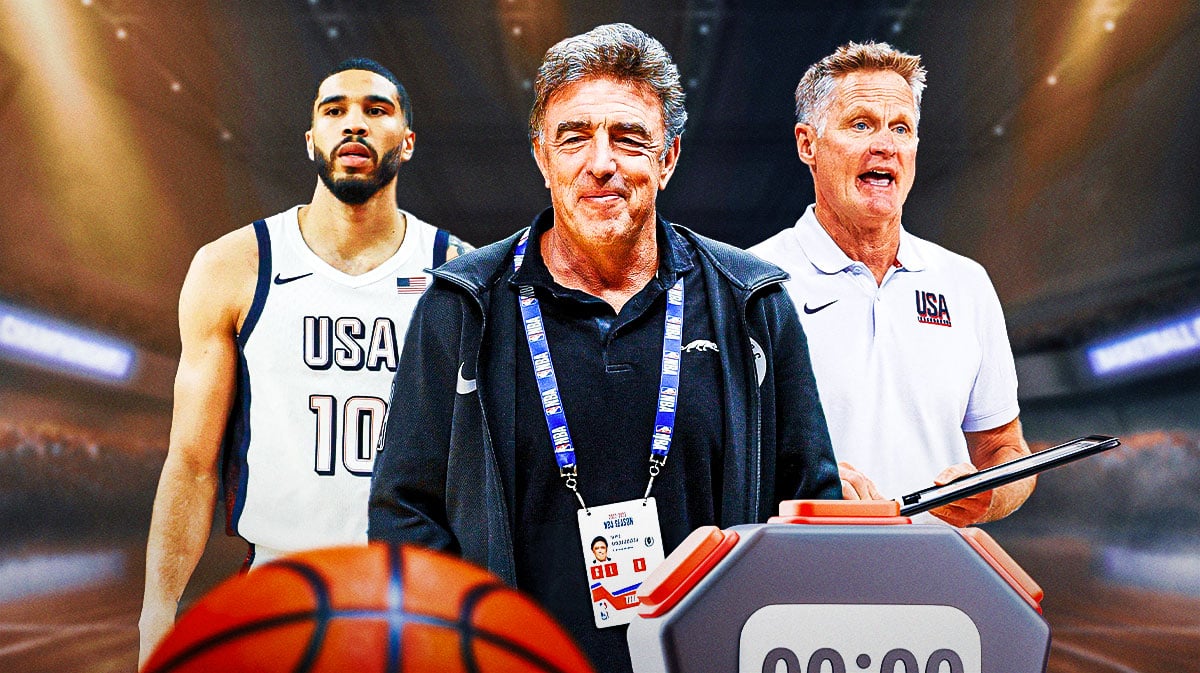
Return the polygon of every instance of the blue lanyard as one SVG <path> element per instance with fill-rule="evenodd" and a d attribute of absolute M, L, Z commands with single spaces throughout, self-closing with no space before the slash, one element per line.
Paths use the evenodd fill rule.
<path fill-rule="evenodd" d="M 555 456 L 562 478 L 586 510 L 586 505 L 577 489 L 577 467 L 574 449 L 561 399 L 539 303 L 531 286 L 523 285 L 519 289 L 519 304 L 532 363 Z M 654 433 L 651 440 L 650 475 L 644 498 L 648 498 L 655 478 L 665 463 L 672 441 L 678 398 L 684 307 L 684 282 L 681 276 L 667 292 L 660 382 Z M 518 241 L 514 252 L 513 267 L 515 272 L 521 268 L 527 246 L 529 233 L 528 229 Z"/>

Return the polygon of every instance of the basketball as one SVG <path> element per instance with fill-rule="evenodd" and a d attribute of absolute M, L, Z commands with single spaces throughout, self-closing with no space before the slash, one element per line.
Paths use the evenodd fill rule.
<path fill-rule="evenodd" d="M 366 547 L 338 547 L 289 555 L 222 583 L 188 609 L 146 663 L 145 673 L 192 673 L 217 671 L 275 673 L 387 672 L 392 673 L 589 673 L 593 670 L 567 634 L 539 606 L 486 571 L 455 557 L 412 546 L 372 542 Z"/>

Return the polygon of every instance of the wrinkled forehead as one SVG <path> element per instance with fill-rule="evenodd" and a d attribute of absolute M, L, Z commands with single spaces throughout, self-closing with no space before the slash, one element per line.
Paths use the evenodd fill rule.
<path fill-rule="evenodd" d="M 553 134 L 555 125 L 563 121 L 604 120 L 638 120 L 652 132 L 659 134 L 665 133 L 665 121 L 663 117 L 661 102 L 651 86 L 643 81 L 604 76 L 596 76 L 570 82 L 554 90 L 547 99 L 543 121 L 546 130 Z"/>
<path fill-rule="evenodd" d="M 903 107 L 912 115 L 916 115 L 916 105 L 911 86 L 900 74 L 889 70 L 858 70 L 838 76 L 835 80 L 835 86 L 833 94 L 834 104 L 846 108 L 875 103 Z"/>

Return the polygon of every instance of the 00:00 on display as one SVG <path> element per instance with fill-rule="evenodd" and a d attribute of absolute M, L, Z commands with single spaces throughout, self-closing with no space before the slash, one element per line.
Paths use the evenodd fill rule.
<path fill-rule="evenodd" d="M 809 658 L 806 667 L 802 668 L 798 657 L 790 648 L 778 647 L 768 652 L 763 662 L 762 673 L 846 673 L 847 669 L 844 657 L 836 650 L 829 648 L 821 648 L 813 652 Z M 931 653 L 922 669 L 913 653 L 904 649 L 893 649 L 885 654 L 879 663 L 878 673 L 964 673 L 964 665 L 958 654 L 951 649 L 938 649 Z M 867 670 L 871 665 L 871 658 L 865 654 L 859 654 L 854 662 L 860 670 Z M 782 671 L 778 668 L 780 663 L 784 664 Z"/>

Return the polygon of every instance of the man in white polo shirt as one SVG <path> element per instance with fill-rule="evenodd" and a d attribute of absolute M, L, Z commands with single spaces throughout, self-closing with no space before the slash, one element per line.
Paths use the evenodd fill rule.
<path fill-rule="evenodd" d="M 919 57 L 896 51 L 886 43 L 848 44 L 809 68 L 797 87 L 795 136 L 800 159 L 811 168 L 816 198 L 796 224 L 750 249 L 792 274 L 787 284 L 808 339 L 813 365 L 847 499 L 892 498 L 1030 453 L 1018 420 L 1015 370 L 1000 304 L 986 272 L 979 264 L 906 232 L 901 225 L 902 207 L 914 180 L 920 98 L 926 79 Z M 1031 493 L 1035 482 L 1030 478 L 932 510 L 933 515 L 958 526 L 999 519 L 1014 511 Z"/>

